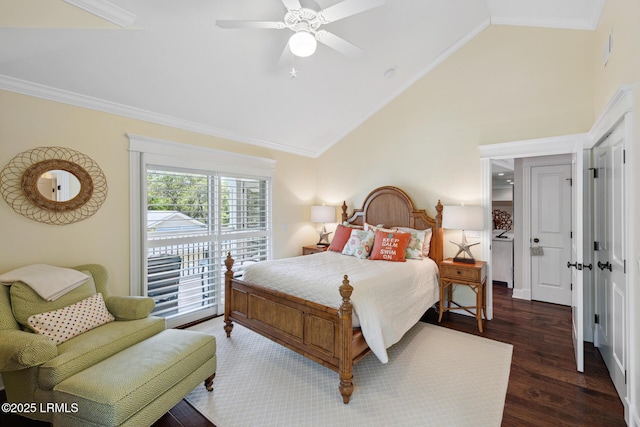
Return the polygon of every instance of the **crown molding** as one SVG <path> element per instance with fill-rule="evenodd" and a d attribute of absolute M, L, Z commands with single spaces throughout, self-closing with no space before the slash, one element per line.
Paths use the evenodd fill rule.
<path fill-rule="evenodd" d="M 597 28 L 604 5 L 605 0 L 591 0 L 592 5 L 589 12 L 589 16 L 583 19 L 567 19 L 543 17 L 534 17 L 528 18 L 509 16 L 491 15 L 491 23 L 495 25 L 530 26 L 531 27 L 556 28 L 561 29 L 588 30 L 594 30 Z M 582 0 L 586 2 L 588 0 Z"/>
<path fill-rule="evenodd" d="M 531 18 L 511 17 L 491 16 L 491 24 L 496 25 L 524 26 L 531 27 L 536 27 L 562 29 L 585 30 L 592 30 L 596 29 L 597 21 L 594 25 L 593 19 L 589 20 L 566 20 L 551 18 Z"/>
<path fill-rule="evenodd" d="M 248 138 L 219 128 L 174 117 L 104 100 L 36 83 L 23 80 L 0 74 L 0 89 L 71 105 L 117 115 L 184 130 L 234 141 L 306 157 L 316 157 L 316 152 L 296 148 L 270 141 L 254 138 Z"/>
<path fill-rule="evenodd" d="M 126 27 L 133 24 L 137 18 L 135 14 L 124 9 L 106 0 L 63 0 L 66 2 L 106 20 L 122 27 Z"/>

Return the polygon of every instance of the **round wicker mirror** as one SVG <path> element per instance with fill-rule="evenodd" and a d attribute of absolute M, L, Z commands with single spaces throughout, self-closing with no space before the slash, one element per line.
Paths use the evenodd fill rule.
<path fill-rule="evenodd" d="M 0 174 L 0 190 L 4 199 L 16 212 L 33 220 L 49 224 L 62 225 L 81 221 L 93 215 L 104 202 L 107 192 L 106 179 L 101 169 L 92 159 L 77 151 L 61 147 L 41 147 L 18 154 L 8 163 Z M 67 182 L 76 182 L 76 188 L 65 197 L 58 197 L 58 191 L 61 187 L 55 179 L 51 179 L 52 172 L 68 176 Z"/>

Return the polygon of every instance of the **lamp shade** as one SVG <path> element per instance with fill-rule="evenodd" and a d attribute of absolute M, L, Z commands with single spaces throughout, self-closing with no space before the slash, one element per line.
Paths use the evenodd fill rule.
<path fill-rule="evenodd" d="M 300 30 L 292 35 L 289 40 L 289 48 L 291 52 L 295 55 L 299 57 L 307 57 L 311 55 L 315 52 L 317 46 L 317 42 L 314 36 L 305 30 Z"/>
<path fill-rule="evenodd" d="M 331 206 L 319 205 L 311 206 L 311 222 L 318 223 L 329 223 L 336 222 L 336 212 L 335 207 Z"/>
<path fill-rule="evenodd" d="M 443 220 L 442 227 L 447 229 L 470 230 L 484 230 L 484 221 L 483 216 L 484 210 L 482 206 L 444 206 L 443 211 Z"/>

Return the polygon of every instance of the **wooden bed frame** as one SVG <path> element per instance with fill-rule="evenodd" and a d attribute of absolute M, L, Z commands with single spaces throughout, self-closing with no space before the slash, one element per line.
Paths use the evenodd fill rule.
<path fill-rule="evenodd" d="M 231 333 L 234 321 L 286 347 L 339 373 L 340 379 L 339 388 L 344 404 L 348 403 L 353 391 L 353 366 L 370 351 L 360 328 L 353 328 L 351 294 L 353 290 L 346 275 L 339 289 L 342 300 L 341 307 L 337 309 L 319 304 L 234 278 L 233 265 L 234 261 L 229 253 L 225 262 L 225 330 L 228 338 Z M 443 258 L 442 205 L 439 201 L 436 207 L 436 217 L 432 218 L 423 210 L 415 209 L 412 201 L 405 192 L 395 187 L 386 186 L 375 189 L 366 197 L 362 209 L 355 209 L 350 217 L 347 213 L 346 202 L 342 206 L 342 220 L 355 225 L 372 224 L 382 224 L 386 227 L 398 226 L 433 230 L 429 256 L 439 265 Z"/>

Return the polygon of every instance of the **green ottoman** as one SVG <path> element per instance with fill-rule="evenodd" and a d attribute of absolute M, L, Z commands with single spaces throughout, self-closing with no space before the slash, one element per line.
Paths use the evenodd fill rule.
<path fill-rule="evenodd" d="M 53 426 L 148 426 L 161 417 L 207 378 L 207 388 L 211 390 L 211 382 L 216 369 L 216 337 L 195 331 L 168 329 L 126 349 L 105 360 L 70 377 L 54 387 L 55 409 Z"/>

